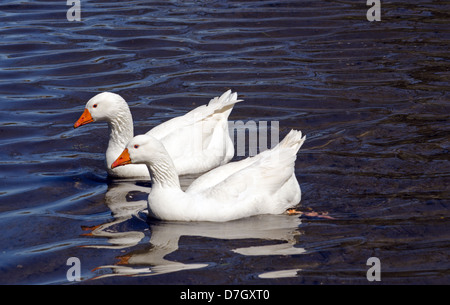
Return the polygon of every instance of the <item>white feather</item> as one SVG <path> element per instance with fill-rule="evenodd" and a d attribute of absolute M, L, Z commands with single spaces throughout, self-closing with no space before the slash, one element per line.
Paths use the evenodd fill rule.
<path fill-rule="evenodd" d="M 165 146 L 174 163 L 176 170 L 179 175 L 202 173 L 230 161 L 234 153 L 233 143 L 228 132 L 228 117 L 232 110 L 235 103 L 241 102 L 237 98 L 237 93 L 233 93 L 229 90 L 219 97 L 215 97 L 206 105 L 199 106 L 182 116 L 173 118 L 151 129 L 147 134 L 159 139 Z M 149 178 L 148 170 L 144 165 L 136 164 L 111 169 L 111 165 L 121 153 L 133 136 L 133 122 L 130 110 L 125 100 L 117 94 L 107 92 L 103 92 L 90 99 L 86 105 L 94 121 L 107 121 L 110 132 L 110 137 L 106 154 L 106 163 L 108 174 L 113 177 L 128 178 Z"/>
<path fill-rule="evenodd" d="M 305 140 L 300 131 L 293 130 L 274 148 L 263 152 L 256 156 L 221 166 L 201 176 L 184 192 L 180 188 L 177 175 L 171 159 L 161 142 L 152 136 L 146 135 L 137 136 L 127 145 L 132 163 L 139 163 L 146 164 L 150 171 L 154 182 L 149 197 L 148 205 L 150 214 L 157 218 L 165 220 L 198 221 L 227 221 L 260 214 L 279 214 L 296 205 L 300 200 L 301 191 L 294 172 L 296 156 L 299 149 Z"/>

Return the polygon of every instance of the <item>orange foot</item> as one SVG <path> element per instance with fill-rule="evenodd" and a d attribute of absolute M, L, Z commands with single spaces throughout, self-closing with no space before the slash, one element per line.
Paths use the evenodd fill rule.
<path fill-rule="evenodd" d="M 304 214 L 303 212 L 299 211 L 295 210 L 297 209 L 291 208 L 293 209 L 289 209 L 286 211 L 288 215 L 300 215 Z"/>
<path fill-rule="evenodd" d="M 81 228 L 84 231 L 92 231 L 100 227 L 102 225 L 90 226 L 86 226 L 82 225 Z"/>
<path fill-rule="evenodd" d="M 125 255 L 116 257 L 117 258 L 120 260 L 115 264 L 118 265 L 127 265 L 130 263 L 128 262 L 131 257 L 131 255 Z"/>
<path fill-rule="evenodd" d="M 90 231 L 92 232 L 80 234 L 80 236 L 93 236 L 92 230 L 93 231 L 100 227 L 102 225 L 98 225 L 96 226 L 90 226 L 92 227 L 86 226 L 81 226 L 81 229 L 84 231 Z"/>
<path fill-rule="evenodd" d="M 299 211 L 295 209 L 289 209 L 286 211 L 288 215 L 303 215 L 309 217 L 314 217 L 328 219 L 335 219 L 335 218 L 328 215 L 328 212 L 305 212 Z"/>

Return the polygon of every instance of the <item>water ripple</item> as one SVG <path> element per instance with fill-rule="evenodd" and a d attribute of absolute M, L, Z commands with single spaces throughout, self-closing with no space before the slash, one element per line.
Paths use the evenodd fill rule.
<path fill-rule="evenodd" d="M 65 283 L 66 259 L 72 256 L 82 258 L 82 280 L 109 283 L 120 277 L 119 283 L 208 283 L 221 284 L 366 283 L 366 258 L 377 255 L 383 263 L 383 283 L 446 283 L 448 276 L 448 246 L 449 108 L 448 3 L 428 0 L 419 4 L 394 1 L 382 4 L 382 22 L 366 21 L 366 5 L 352 1 L 155 1 L 82 1 L 81 22 L 68 22 L 66 1 L 10 1 L 0 3 L 0 165 L 1 283 Z M 107 179 L 104 168 L 104 153 L 107 142 L 107 126 L 98 122 L 73 131 L 73 124 L 83 110 L 85 102 L 99 91 L 115 91 L 129 102 L 138 134 L 207 101 L 230 87 L 246 101 L 235 107 L 230 120 L 280 121 L 280 138 L 292 128 L 301 129 L 308 138 L 297 159 L 296 172 L 302 188 L 302 209 L 329 213 L 334 219 L 313 218 L 263 217 L 226 225 L 159 223 L 145 220 L 145 199 L 150 186 L 145 182 L 112 182 Z"/>

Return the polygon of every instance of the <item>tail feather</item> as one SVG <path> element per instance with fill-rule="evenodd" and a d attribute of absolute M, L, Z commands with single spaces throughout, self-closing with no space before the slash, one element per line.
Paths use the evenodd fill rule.
<path fill-rule="evenodd" d="M 216 111 L 218 110 L 222 112 L 223 112 L 223 108 L 227 107 L 231 108 L 237 103 L 242 101 L 244 100 L 238 100 L 237 98 L 237 94 L 236 92 L 232 93 L 231 90 L 228 90 L 219 97 L 216 97 L 210 100 L 208 104 L 208 108 L 211 107 Z"/>
<path fill-rule="evenodd" d="M 298 151 L 303 144 L 306 138 L 306 136 L 302 136 L 302 132 L 300 131 L 294 130 L 292 129 L 278 145 L 278 147 L 282 147 L 287 148 L 291 147 L 292 148 L 296 150 L 294 151 Z"/>
<path fill-rule="evenodd" d="M 243 101 L 241 100 L 237 100 L 237 93 L 231 93 L 231 90 L 228 90 L 219 97 L 212 98 L 206 106 L 205 104 L 193 109 L 184 115 L 173 118 L 161 124 L 154 127 L 147 134 L 154 135 L 157 139 L 161 139 L 172 133 L 179 134 L 179 131 L 183 128 L 192 128 L 195 124 L 200 122 L 204 123 L 203 130 L 210 131 L 215 127 L 218 121 L 224 121 L 226 122 L 233 108 L 234 104 Z M 207 139 L 203 139 L 204 143 L 208 143 Z"/>

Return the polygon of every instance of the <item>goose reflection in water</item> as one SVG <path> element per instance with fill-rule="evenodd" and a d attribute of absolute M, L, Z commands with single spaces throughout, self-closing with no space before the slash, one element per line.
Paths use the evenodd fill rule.
<path fill-rule="evenodd" d="M 145 199 L 151 188 L 139 185 L 132 181 L 124 181 L 111 184 L 105 196 L 106 203 L 111 210 L 114 220 L 98 226 L 89 228 L 91 232 L 85 235 L 109 239 L 107 245 L 96 244 L 83 246 L 91 248 L 100 248 L 123 249 L 141 244 L 146 235 L 143 231 L 118 231 L 118 224 L 122 224 L 119 228 L 126 228 L 126 222 L 134 218 L 148 224 L 151 233 L 149 244 L 143 249 L 141 245 L 138 250 L 133 250 L 121 256 L 119 262 L 114 265 L 106 265 L 97 267 L 93 271 L 102 270 L 102 274 L 93 279 L 114 276 L 123 275 L 132 276 L 148 276 L 169 273 L 184 270 L 205 268 L 215 263 L 209 262 L 188 264 L 171 260 L 165 257 L 179 249 L 179 244 L 181 236 L 214 238 L 220 240 L 260 240 L 264 245 L 259 246 L 241 247 L 230 249 L 234 253 L 246 256 L 289 255 L 296 255 L 305 253 L 305 248 L 296 247 L 296 237 L 301 234 L 298 230 L 301 221 L 299 217 L 286 215 L 261 215 L 222 223 L 208 222 L 193 222 L 161 221 L 146 219 L 146 214 L 147 203 Z M 282 270 L 260 274 L 261 278 L 296 276 L 298 269 Z M 193 178 L 187 177 L 180 177 L 180 184 L 185 188 L 191 183 Z M 143 195 L 135 196 L 139 193 L 144 193 Z"/>

